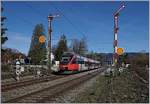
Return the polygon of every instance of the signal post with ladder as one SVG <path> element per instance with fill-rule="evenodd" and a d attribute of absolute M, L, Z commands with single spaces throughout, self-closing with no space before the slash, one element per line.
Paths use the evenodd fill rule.
<path fill-rule="evenodd" d="M 47 49 L 48 57 L 48 69 L 52 70 L 51 69 L 51 31 L 52 33 L 51 23 L 53 19 L 54 18 L 60 16 L 58 15 L 49 15 L 48 18 L 48 45 Z"/>
<path fill-rule="evenodd" d="M 113 65 L 116 66 L 117 64 L 118 58 L 118 54 L 119 56 L 117 49 L 118 51 L 118 29 L 119 31 L 118 24 L 118 19 L 120 11 L 124 8 L 125 8 L 124 2 L 119 9 L 114 13 L 114 46 L 113 44 L 114 48 L 113 61 Z M 119 53 L 121 51 L 119 48 Z M 123 53 L 123 48 L 122 51 Z"/>

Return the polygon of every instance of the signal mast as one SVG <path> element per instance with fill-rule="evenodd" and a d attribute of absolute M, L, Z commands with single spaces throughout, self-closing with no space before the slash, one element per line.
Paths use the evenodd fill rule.
<path fill-rule="evenodd" d="M 48 47 L 47 53 L 48 51 L 48 67 L 51 71 L 51 52 L 52 54 L 51 49 L 51 31 L 52 33 L 51 23 L 54 17 L 55 18 L 59 16 L 60 15 L 51 15 L 51 13 L 48 17 L 48 45 L 47 49 Z"/>
<path fill-rule="evenodd" d="M 114 48 L 113 61 L 113 65 L 117 66 L 116 65 L 118 60 L 117 48 L 118 50 L 118 39 L 117 39 L 119 27 L 118 29 L 118 19 L 120 11 L 125 8 L 125 7 L 124 3 L 122 3 L 119 9 L 115 12 L 113 16 L 114 16 L 114 46 L 113 44 Z"/>

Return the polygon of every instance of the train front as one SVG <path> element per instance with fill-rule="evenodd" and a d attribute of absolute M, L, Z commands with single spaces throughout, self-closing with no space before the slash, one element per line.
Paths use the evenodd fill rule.
<path fill-rule="evenodd" d="M 62 56 L 59 67 L 60 72 L 69 71 L 73 71 L 78 70 L 78 66 L 75 61 L 76 61 L 75 58 L 75 54 L 71 53 L 64 53 Z"/>

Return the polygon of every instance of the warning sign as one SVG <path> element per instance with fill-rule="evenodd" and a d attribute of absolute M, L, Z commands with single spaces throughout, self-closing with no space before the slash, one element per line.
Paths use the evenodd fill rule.
<path fill-rule="evenodd" d="M 124 51 L 123 48 L 117 48 L 117 53 L 118 55 L 122 55 Z"/>
<path fill-rule="evenodd" d="M 44 37 L 43 35 L 39 37 L 39 41 L 40 43 L 44 43 L 46 39 L 45 40 L 45 35 Z"/>

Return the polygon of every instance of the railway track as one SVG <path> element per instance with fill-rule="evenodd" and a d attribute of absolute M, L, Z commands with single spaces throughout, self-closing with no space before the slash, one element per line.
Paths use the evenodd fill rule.
<path fill-rule="evenodd" d="M 149 89 L 149 82 L 142 77 L 135 71 L 134 76 L 140 80 L 143 84 L 144 87 L 148 89 Z"/>
<path fill-rule="evenodd" d="M 135 76 L 140 79 L 143 83 L 148 84 L 149 82 L 142 77 L 136 72 L 135 71 Z"/>
<path fill-rule="evenodd" d="M 11 103 L 24 102 L 29 103 L 27 102 L 32 103 L 30 102 L 34 103 L 33 102 L 37 103 L 36 102 L 40 103 L 41 102 L 50 101 L 59 94 L 63 93 L 63 92 L 72 88 L 84 82 L 85 81 L 86 81 L 91 78 L 104 71 L 104 68 L 100 70 L 94 70 L 87 72 L 86 72 L 82 75 L 78 75 L 78 74 L 71 76 L 68 77 L 66 81 L 65 78 L 61 78 L 65 80 L 62 80 L 61 82 L 54 84 L 51 86 L 41 89 L 37 91 L 31 92 L 29 93 L 15 98 L 5 101 L 7 103 Z"/>
<path fill-rule="evenodd" d="M 1 85 L 1 91 L 3 92 L 7 92 L 5 91 L 11 90 L 17 88 L 19 88 L 23 86 L 27 86 L 30 85 L 44 82 L 53 80 L 64 77 L 66 76 L 47 76 L 49 77 L 46 77 L 42 78 L 44 77 L 34 79 L 26 80 L 18 82 L 7 84 Z"/>

